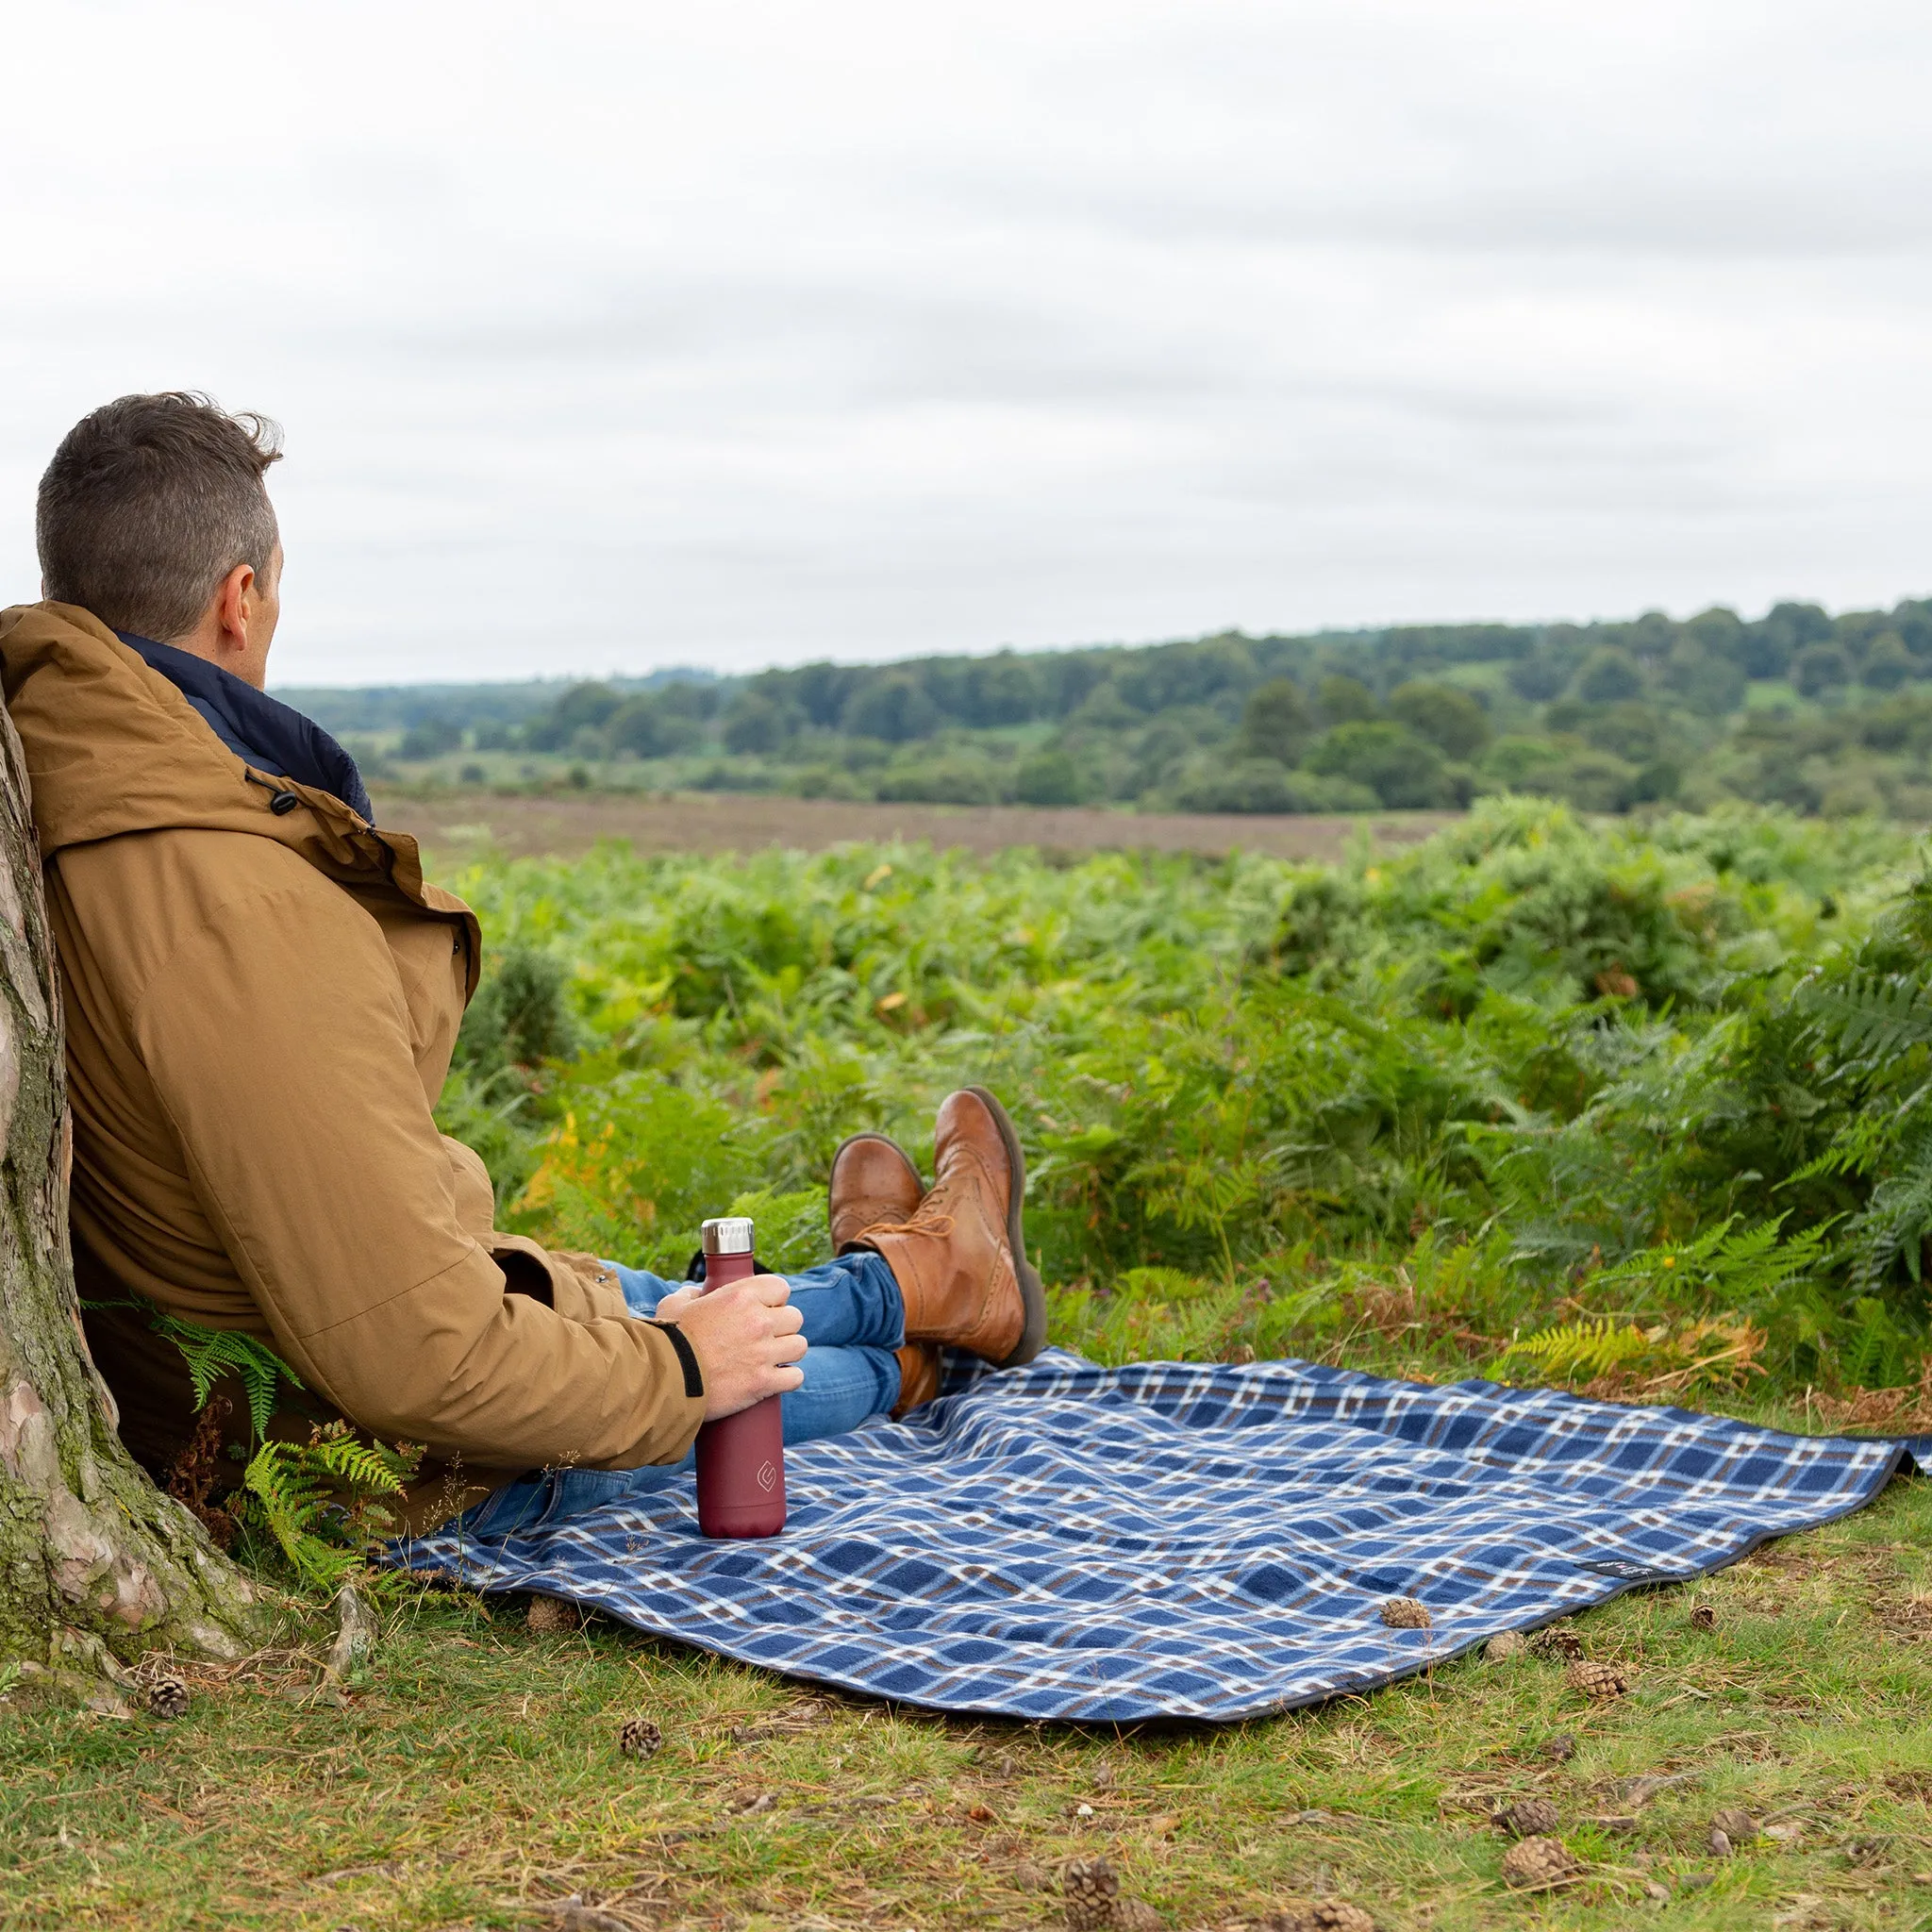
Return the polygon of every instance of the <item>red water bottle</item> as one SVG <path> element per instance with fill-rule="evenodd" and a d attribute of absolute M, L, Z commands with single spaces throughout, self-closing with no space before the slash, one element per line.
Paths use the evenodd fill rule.
<path fill-rule="evenodd" d="M 696 1486 L 699 1524 L 703 1535 L 713 1540 L 776 1536 L 784 1527 L 787 1515 L 781 1396 L 773 1395 L 738 1413 L 702 1425 L 696 1438 Z M 744 1217 L 722 1217 L 704 1221 L 701 1239 L 705 1261 L 705 1292 L 751 1276 L 755 1272 L 753 1221 Z"/>

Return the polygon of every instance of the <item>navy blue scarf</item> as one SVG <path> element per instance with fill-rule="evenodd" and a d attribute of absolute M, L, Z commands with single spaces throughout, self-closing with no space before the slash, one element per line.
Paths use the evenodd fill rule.
<path fill-rule="evenodd" d="M 227 748 L 258 771 L 332 793 L 372 824 L 373 808 L 356 762 L 331 736 L 310 719 L 209 661 L 177 648 L 118 630 L 115 635 L 152 668 L 169 679 Z"/>

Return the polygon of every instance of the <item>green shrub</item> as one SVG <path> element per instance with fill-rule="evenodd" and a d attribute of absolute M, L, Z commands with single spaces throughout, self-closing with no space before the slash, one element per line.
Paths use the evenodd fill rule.
<path fill-rule="evenodd" d="M 1609 704 L 1640 697 L 1643 690 L 1642 675 L 1636 663 L 1622 650 L 1603 649 L 1593 654 L 1578 672 L 1574 688 L 1577 698 L 1588 704 Z"/>
<path fill-rule="evenodd" d="M 1698 1351 L 1737 1347 L 1781 1386 L 1908 1375 L 1924 1345 L 1932 1171 L 1932 885 L 1914 883 L 1911 841 L 1870 821 L 1826 824 L 1753 809 L 1594 829 L 1557 803 L 1493 799 L 1424 844 L 1337 866 L 1109 855 L 1057 865 L 1013 851 L 981 861 L 908 846 L 714 859 L 600 851 L 575 862 L 494 861 L 458 879 L 496 941 L 540 954 L 588 1050 L 527 1081 L 487 1148 L 509 1224 L 545 1239 L 676 1273 L 704 1217 L 737 1205 L 759 1219 L 762 1247 L 797 1267 L 823 1252 L 824 1177 L 837 1141 L 858 1127 L 884 1128 L 927 1161 L 933 1109 L 952 1087 L 982 1081 L 1008 1098 L 1029 1156 L 1028 1239 L 1054 1291 L 1056 1336 L 1105 1354 L 1293 1352 L 1465 1374 L 1525 1340 L 1603 1319 L 1631 1391 L 1718 1397 L 1732 1383 Z M 442 1118 L 477 1118 L 482 1066 L 520 1067 L 477 1031 Z M 1586 1352 L 1543 1362 L 1549 1374 L 1587 1371 Z"/>
<path fill-rule="evenodd" d="M 1454 686 L 1413 680 L 1399 685 L 1388 697 L 1390 715 L 1451 759 L 1466 761 L 1477 756 L 1491 736 L 1489 721 L 1480 705 L 1468 692 Z"/>
<path fill-rule="evenodd" d="M 569 965 L 557 955 L 526 944 L 510 943 L 494 958 L 466 1012 L 456 1053 L 456 1059 L 484 1080 L 509 1071 L 526 1074 L 545 1061 L 570 1059 L 588 1042 L 568 1001 Z"/>
<path fill-rule="evenodd" d="M 1022 803 L 1037 807 L 1071 806 L 1079 803 L 1084 793 L 1079 767 L 1066 750 L 1053 747 L 1035 754 L 1020 763 L 1014 781 L 1014 796 Z"/>
<path fill-rule="evenodd" d="M 1345 777 L 1329 777 L 1291 771 L 1274 759 L 1248 758 L 1233 761 L 1207 759 L 1191 766 L 1171 792 L 1171 804 L 1182 811 L 1238 813 L 1300 813 L 1374 810 L 1379 802 L 1374 791 Z"/>
<path fill-rule="evenodd" d="M 1248 696 L 1243 711 L 1238 749 L 1243 758 L 1279 761 L 1285 765 L 1295 763 L 1315 727 L 1308 707 L 1296 684 L 1286 678 L 1276 678 L 1260 685 Z"/>
<path fill-rule="evenodd" d="M 882 801 L 978 805 L 998 803 L 1001 796 L 1000 774 L 986 758 L 974 757 L 939 757 L 909 763 L 890 765 L 875 781 L 875 795 Z"/>
<path fill-rule="evenodd" d="M 1316 774 L 1348 781 L 1367 788 L 1385 808 L 1397 808 L 1438 807 L 1461 803 L 1436 747 L 1399 724 L 1379 719 L 1337 724 L 1316 742 L 1307 757 L 1307 769 Z"/>

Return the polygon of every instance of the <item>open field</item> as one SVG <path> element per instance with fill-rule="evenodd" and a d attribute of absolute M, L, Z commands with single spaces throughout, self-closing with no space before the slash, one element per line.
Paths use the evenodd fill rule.
<path fill-rule="evenodd" d="M 1019 845 L 1061 852 L 1136 849 L 1222 856 L 1238 849 L 1295 859 L 1335 860 L 1364 832 L 1378 845 L 1412 844 L 1455 821 L 1457 813 L 1391 812 L 1333 816 L 1134 813 L 1085 808 L 964 807 L 856 802 L 732 793 L 634 794 L 558 791 L 541 795 L 458 791 L 425 798 L 375 789 L 379 823 L 411 834 L 433 850 L 483 846 L 512 856 L 575 855 L 607 839 L 627 841 L 639 852 L 716 854 L 774 846 L 814 852 L 843 842 L 925 842 L 984 855 Z"/>

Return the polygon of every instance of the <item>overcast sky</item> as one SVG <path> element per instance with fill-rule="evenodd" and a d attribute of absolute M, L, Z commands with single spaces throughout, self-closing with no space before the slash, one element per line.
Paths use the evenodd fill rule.
<path fill-rule="evenodd" d="M 1080 0 L 658 4 L 53 4 L 9 13 L 0 183 L 0 594 L 34 597 L 31 491 L 53 443 L 88 407 L 129 390 L 193 386 L 285 422 L 289 458 L 272 476 L 289 553 L 278 682 L 363 682 L 776 662 L 1403 621 L 1616 615 L 1802 596 L 1843 608 L 1932 591 L 1932 11 L 1920 0 L 1622 0 L 1613 8 L 1489 0 Z"/>

